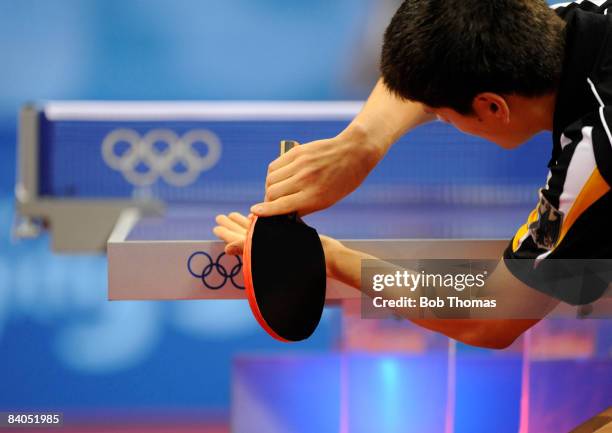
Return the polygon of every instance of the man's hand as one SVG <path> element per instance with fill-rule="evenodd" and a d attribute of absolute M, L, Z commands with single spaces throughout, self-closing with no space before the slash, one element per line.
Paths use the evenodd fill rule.
<path fill-rule="evenodd" d="M 266 183 L 265 202 L 253 206 L 250 211 L 259 216 L 267 216 L 297 212 L 301 216 L 329 207 L 356 189 L 382 157 L 380 147 L 371 145 L 363 135 L 352 132 L 341 134 L 335 138 L 311 142 L 294 148 L 281 156 L 269 165 Z"/>
<path fill-rule="evenodd" d="M 233 212 L 228 215 L 217 215 L 216 220 L 217 226 L 212 230 L 215 235 L 226 243 L 225 250 L 226 254 L 233 255 L 240 255 L 243 251 L 247 233 L 251 222 L 252 216 L 247 217 L 237 212 Z M 332 278 L 338 278 L 337 272 L 338 268 L 336 261 L 347 249 L 338 241 L 327 236 L 320 235 L 321 243 L 323 248 L 326 261 L 327 275 Z"/>
<path fill-rule="evenodd" d="M 216 220 L 217 226 L 213 228 L 213 232 L 217 237 L 226 242 L 225 250 L 226 254 L 233 255 L 238 255 L 242 254 L 247 233 L 251 219 L 237 212 L 233 212 L 228 215 L 217 215 Z"/>
<path fill-rule="evenodd" d="M 296 212 L 301 216 L 329 207 L 356 189 L 383 157 L 393 143 L 412 129 L 435 118 L 431 113 L 427 113 L 420 103 L 400 99 L 389 91 L 381 79 L 377 83 L 361 111 L 344 131 L 334 138 L 312 142 L 295 147 L 271 163 L 267 173 L 265 202 L 252 206 L 251 212 L 260 216 L 269 216 Z"/>

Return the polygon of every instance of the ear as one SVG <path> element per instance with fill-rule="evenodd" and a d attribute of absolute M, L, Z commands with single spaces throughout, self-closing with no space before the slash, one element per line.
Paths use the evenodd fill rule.
<path fill-rule="evenodd" d="M 504 97 L 494 93 L 484 92 L 486 93 L 481 93 L 476 96 L 473 101 L 473 110 L 480 121 L 487 120 L 493 120 L 507 124 L 510 122 L 510 109 Z"/>

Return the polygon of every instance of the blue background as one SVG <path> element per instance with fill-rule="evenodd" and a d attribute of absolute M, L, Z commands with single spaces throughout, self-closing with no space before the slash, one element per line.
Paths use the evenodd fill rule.
<path fill-rule="evenodd" d="M 272 340 L 256 325 L 245 302 L 106 302 L 106 258 L 99 255 L 53 255 L 49 250 L 49 238 L 17 242 L 11 238 L 17 116 L 19 107 L 28 101 L 50 99 L 109 99 L 148 100 L 185 99 L 320 100 L 365 98 L 376 77 L 377 29 L 371 18 L 378 6 L 393 7 L 394 1 L 360 0 L 317 0 L 303 1 L 259 0 L 53 0 L 0 0 L 0 410 L 23 409 L 52 409 L 89 413 L 98 409 L 130 409 L 148 412 L 187 411 L 227 414 L 230 403 L 230 370 L 236 353 L 320 352 L 338 346 L 339 312 L 330 308 L 314 338 L 305 343 L 288 347 Z M 538 148 L 513 154 L 516 160 L 532 151 L 544 156 L 548 149 Z M 474 398 L 461 403 L 473 410 L 483 403 Z M 527 167 L 530 176 L 539 175 L 540 167 Z M 516 404 L 517 383 L 511 383 L 512 399 Z M 497 413 L 484 411 L 478 416 L 485 420 Z M 400 162 L 395 162 L 395 173 L 404 173 Z M 464 422 L 473 433 L 473 417 Z M 461 377 L 466 389 L 475 382 Z M 426 174 L 429 168 L 419 163 L 419 168 Z M 505 419 L 512 430 L 516 421 Z"/>
<path fill-rule="evenodd" d="M 287 348 L 263 335 L 244 302 L 132 302 L 110 303 L 106 301 L 106 259 L 102 256 L 57 256 L 49 251 L 49 238 L 17 242 L 11 238 L 17 118 L 19 107 L 27 102 L 54 99 L 200 100 L 204 99 L 305 100 L 364 98 L 375 77 L 355 78 L 352 71 L 362 44 L 361 30 L 373 5 L 364 0 L 289 2 L 277 0 L 182 1 L 158 0 L 39 0 L 1 1 L 0 6 L 0 243 L 0 409 L 47 408 L 90 410 L 98 408 L 187 409 L 227 412 L 229 405 L 231 359 L 236 352 L 312 350 L 328 349 L 337 343 L 338 314 L 332 309 L 314 339 L 295 348 Z"/>

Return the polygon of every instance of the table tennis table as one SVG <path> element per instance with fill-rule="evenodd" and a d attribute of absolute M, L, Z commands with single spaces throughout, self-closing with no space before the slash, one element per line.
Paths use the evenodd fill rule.
<path fill-rule="evenodd" d="M 127 209 L 121 216 L 108 242 L 109 299 L 239 299 L 244 297 L 241 258 L 226 256 L 223 252 L 224 244 L 216 239 L 212 233 L 216 214 L 237 210 L 246 213 L 250 203 L 226 203 L 194 206 L 171 207 L 164 216 L 142 216 L 137 209 Z M 499 259 L 508 241 L 502 237 L 524 217 L 526 211 L 520 206 L 430 206 L 404 205 L 386 206 L 347 204 L 334 207 L 309 216 L 304 219 L 321 233 L 340 239 L 349 247 L 367 252 L 379 258 L 394 259 L 456 258 L 461 259 Z M 328 280 L 328 301 L 359 297 L 359 292 L 336 281 Z M 499 239 L 485 238 L 482 233 L 497 235 Z M 291 255 L 291 245 L 286 252 Z"/>
<path fill-rule="evenodd" d="M 18 179 L 16 190 L 17 235 L 29 236 L 40 230 L 50 230 L 53 250 L 61 252 L 107 252 L 108 262 L 109 299 L 238 299 L 244 297 L 240 258 L 223 255 L 223 244 L 212 235 L 215 215 L 236 210 L 247 214 L 250 205 L 261 200 L 267 164 L 277 156 L 280 139 L 291 139 L 303 143 L 337 135 L 361 109 L 362 102 L 122 102 L 52 101 L 23 107 L 19 130 Z M 307 217 L 305 221 L 321 232 L 383 259 L 426 258 L 469 258 L 498 259 L 509 239 L 537 202 L 537 189 L 546 177 L 539 162 L 547 158 L 549 137 L 536 137 L 537 143 L 509 153 L 483 140 L 462 134 L 439 121 L 418 128 L 397 142 L 360 188 L 336 206 Z M 328 294 L 329 300 L 358 296 L 356 291 L 330 280 Z"/>

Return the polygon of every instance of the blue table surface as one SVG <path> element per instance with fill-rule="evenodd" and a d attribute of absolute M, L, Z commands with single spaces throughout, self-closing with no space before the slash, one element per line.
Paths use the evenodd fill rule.
<path fill-rule="evenodd" d="M 525 221 L 531 209 L 528 205 L 422 205 L 399 204 L 370 205 L 341 204 L 305 217 L 305 221 L 320 233 L 341 239 L 399 239 L 403 238 L 442 239 L 473 239 L 510 238 Z M 212 240 L 216 238 L 212 232 L 217 214 L 238 211 L 247 215 L 250 203 L 208 203 L 210 204 L 171 206 L 163 216 L 142 218 L 128 235 L 127 240 L 132 241 Z"/>

